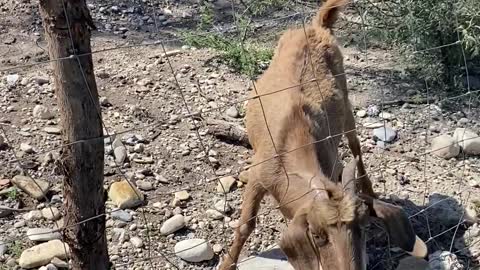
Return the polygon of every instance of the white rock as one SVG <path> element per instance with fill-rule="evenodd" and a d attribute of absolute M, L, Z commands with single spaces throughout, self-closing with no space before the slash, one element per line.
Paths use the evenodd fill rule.
<path fill-rule="evenodd" d="M 183 215 L 178 214 L 170 218 L 164 222 L 160 229 L 160 233 L 163 235 L 168 235 L 173 233 L 185 227 L 185 219 Z"/>
<path fill-rule="evenodd" d="M 66 258 L 70 251 L 68 245 L 59 240 L 53 240 L 48 242 L 37 245 L 23 251 L 20 257 L 19 262 L 20 267 L 27 269 L 33 268 L 48 264 L 55 257 L 62 259 Z"/>
<path fill-rule="evenodd" d="M 294 270 L 294 269 L 287 260 L 287 259 L 283 252 L 277 247 L 261 253 L 257 256 L 251 257 L 238 264 L 238 270 L 263 269 L 288 270 Z"/>
<path fill-rule="evenodd" d="M 387 112 L 381 112 L 379 115 L 379 116 L 381 119 L 390 120 L 394 119 L 396 117 L 392 114 Z"/>
<path fill-rule="evenodd" d="M 124 222 L 128 222 L 132 221 L 133 218 L 131 214 L 125 211 L 125 210 L 118 209 L 116 210 L 111 212 L 110 216 L 114 219 L 120 220 Z"/>
<path fill-rule="evenodd" d="M 239 117 L 239 113 L 236 107 L 234 106 L 229 107 L 226 111 L 226 115 L 230 117 L 235 118 Z"/>
<path fill-rule="evenodd" d="M 46 228 L 32 228 L 27 230 L 26 234 L 28 238 L 32 241 L 40 242 L 44 242 L 56 239 L 61 239 L 62 237 L 60 233 L 52 229 Z"/>
<path fill-rule="evenodd" d="M 127 151 L 125 147 L 123 146 L 118 147 L 114 148 L 114 153 L 115 161 L 116 165 L 120 166 L 123 165 L 126 159 L 127 155 Z"/>
<path fill-rule="evenodd" d="M 226 177 L 222 177 L 220 180 L 219 178 L 219 182 L 217 186 L 217 192 L 221 193 L 225 193 L 230 192 L 231 189 L 236 180 L 233 176 L 228 176 Z"/>
<path fill-rule="evenodd" d="M 141 238 L 137 237 L 132 237 L 130 240 L 130 241 L 134 247 L 139 248 L 143 247 L 143 240 Z"/>
<path fill-rule="evenodd" d="M 469 129 L 461 128 L 457 128 L 455 131 L 453 136 L 455 140 L 462 148 L 465 153 L 471 155 L 480 155 L 480 137 L 473 131 Z"/>
<path fill-rule="evenodd" d="M 223 250 L 223 245 L 221 244 L 214 244 L 212 248 L 214 252 L 214 253 L 218 254 L 219 253 Z"/>
<path fill-rule="evenodd" d="M 64 269 L 69 267 L 69 264 L 66 262 L 56 257 L 54 257 L 51 261 L 51 263 L 57 267 L 57 268 L 61 268 Z"/>
<path fill-rule="evenodd" d="M 174 248 L 175 254 L 182 259 L 188 262 L 199 262 L 211 260 L 214 256 L 214 252 L 211 246 L 206 240 L 202 239 L 189 239 L 177 243 Z"/>
<path fill-rule="evenodd" d="M 100 97 L 99 100 L 101 106 L 107 106 L 111 104 L 107 97 Z"/>
<path fill-rule="evenodd" d="M 57 135 L 61 134 L 61 129 L 57 127 L 45 127 L 43 130 L 48 134 L 52 134 Z"/>
<path fill-rule="evenodd" d="M 180 50 L 173 50 L 171 51 L 167 51 L 166 53 L 162 53 L 161 56 L 164 57 L 168 57 L 177 55 L 182 53 L 182 51 Z"/>
<path fill-rule="evenodd" d="M 32 146 L 26 143 L 21 143 L 20 146 L 20 150 L 28 154 L 34 153 L 35 151 Z"/>
<path fill-rule="evenodd" d="M 8 86 L 15 86 L 17 83 L 20 77 L 18 74 L 11 74 L 6 76 L 6 81 Z"/>
<path fill-rule="evenodd" d="M 367 111 L 365 110 L 361 110 L 357 111 L 356 115 L 361 118 L 363 118 L 367 116 Z"/>
<path fill-rule="evenodd" d="M 20 189 L 34 198 L 38 200 L 43 199 L 45 195 L 48 191 L 51 185 L 47 182 L 39 179 L 35 179 L 35 181 L 31 178 L 26 176 L 18 175 L 13 178 L 11 182 Z"/>
<path fill-rule="evenodd" d="M 43 217 L 48 220 L 58 220 L 61 216 L 61 214 L 57 207 L 47 207 L 41 210 L 42 214 Z"/>
<path fill-rule="evenodd" d="M 449 159 L 457 156 L 460 152 L 460 148 L 459 146 L 451 136 L 447 135 L 442 135 L 433 139 L 431 143 L 431 148 L 432 154 L 433 154 L 440 157 L 445 159 Z"/>
<path fill-rule="evenodd" d="M 140 189 L 146 191 L 150 191 L 150 190 L 154 189 L 153 184 L 151 182 L 144 180 L 137 180 L 136 182 L 136 186 Z"/>
<path fill-rule="evenodd" d="M 214 204 L 214 208 L 218 211 L 223 213 L 227 213 L 230 212 L 231 208 L 229 204 L 225 202 L 225 200 L 223 199 Z"/>
<path fill-rule="evenodd" d="M 463 265 L 459 262 L 456 255 L 447 251 L 437 251 L 430 255 L 429 256 L 429 266 L 428 270 L 462 270 L 464 269 Z"/>
<path fill-rule="evenodd" d="M 224 215 L 220 212 L 216 210 L 212 209 L 208 209 L 207 211 L 206 209 L 206 213 L 207 217 L 208 217 L 214 220 L 222 220 L 224 217 Z"/>
<path fill-rule="evenodd" d="M 52 112 L 45 106 L 41 105 L 36 105 L 33 110 L 33 116 L 39 119 L 46 120 L 54 118 L 54 116 Z"/>
<path fill-rule="evenodd" d="M 363 125 L 365 128 L 372 129 L 379 128 L 384 126 L 384 123 L 380 121 L 374 121 L 372 122 L 368 121 L 363 124 Z"/>
<path fill-rule="evenodd" d="M 43 217 L 42 212 L 39 210 L 33 210 L 27 213 L 23 216 L 25 220 L 31 221 L 38 220 L 42 219 Z"/>
<path fill-rule="evenodd" d="M 387 126 L 385 127 L 381 127 L 373 130 L 374 137 L 381 141 L 386 142 L 391 142 L 396 139 L 397 134 L 395 130 Z"/>
<path fill-rule="evenodd" d="M 190 197 L 189 193 L 187 191 L 183 190 L 182 191 L 176 192 L 175 192 L 173 201 L 172 202 L 172 206 L 179 206 L 183 200 L 184 201 L 185 201 L 189 199 Z"/>

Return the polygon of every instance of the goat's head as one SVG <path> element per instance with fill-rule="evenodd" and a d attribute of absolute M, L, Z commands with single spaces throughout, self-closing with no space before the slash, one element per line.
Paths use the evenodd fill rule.
<path fill-rule="evenodd" d="M 424 258 L 427 254 L 427 248 L 425 244 L 414 232 L 407 216 L 402 208 L 383 202 L 363 194 L 358 194 L 355 189 L 354 174 L 357 160 L 354 159 L 342 172 L 342 184 L 326 183 L 325 191 L 309 205 L 299 209 L 285 233 L 283 234 L 280 246 L 287 256 L 291 264 L 298 270 L 362 270 L 366 269 L 366 251 L 365 226 L 370 216 L 381 218 L 389 235 L 390 243 L 399 247 L 414 256 Z"/>

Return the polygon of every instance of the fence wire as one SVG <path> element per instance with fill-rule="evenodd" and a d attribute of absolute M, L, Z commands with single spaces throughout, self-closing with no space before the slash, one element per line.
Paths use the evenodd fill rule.
<path fill-rule="evenodd" d="M 256 93 L 251 97 L 225 103 L 214 108 L 197 111 L 190 107 L 181 84 L 176 77 L 178 72 L 174 67 L 174 60 L 169 55 L 166 45 L 171 42 L 182 42 L 184 38 L 178 38 L 118 46 L 94 51 L 84 54 L 75 54 L 74 42 L 70 27 L 69 32 L 73 55 L 66 57 L 8 67 L 0 69 L 0 74 L 12 71 L 38 67 L 49 63 L 61 61 L 75 61 L 82 72 L 85 88 L 95 105 L 96 101 L 87 80 L 81 58 L 92 55 L 120 50 L 136 49 L 143 47 L 158 47 L 162 51 L 174 84 L 186 113 L 178 118 L 179 121 L 190 120 L 193 125 L 196 138 L 204 155 L 205 162 L 211 170 L 212 175 L 216 175 L 217 167 L 209 160 L 209 148 L 200 132 L 202 121 L 197 121 L 208 114 L 253 100 L 258 100 L 262 109 L 264 121 L 269 134 L 269 138 L 275 149 L 275 155 L 227 174 L 238 179 L 241 173 L 272 160 L 279 160 L 288 183 L 284 195 L 275 207 L 262 206 L 259 212 L 248 220 L 234 226 L 239 227 L 254 219 L 275 214 L 283 206 L 290 204 L 320 189 L 313 189 L 292 200 L 284 201 L 291 185 L 287 170 L 281 161 L 281 157 L 309 146 L 327 142 L 353 132 L 360 135 L 365 128 L 358 123 L 355 129 L 334 134 L 330 128 L 330 118 L 325 114 L 328 132 L 328 137 L 283 152 L 277 149 L 262 103 L 262 97 L 273 95 L 286 91 L 290 91 L 313 84 L 322 94 L 318 78 L 313 78 L 304 83 L 285 87 L 281 89 L 273 89 L 266 94 L 258 94 L 254 77 L 250 76 L 252 89 Z M 433 163 L 429 157 L 433 153 L 453 146 L 449 145 L 435 149 L 430 149 L 430 141 L 436 138 L 429 136 L 432 118 L 430 113 L 433 105 L 468 97 L 468 113 L 472 113 L 472 99 L 480 90 L 471 90 L 469 72 L 460 32 L 457 34 L 458 40 L 452 43 L 416 51 L 415 54 L 429 50 L 436 50 L 446 47 L 458 46 L 462 52 L 467 80 L 467 90 L 463 93 L 445 97 L 431 99 L 433 94 L 429 86 L 429 82 L 425 79 L 426 105 L 418 108 L 427 111 L 425 126 L 424 151 L 416 156 L 423 159 L 422 179 L 423 184 L 422 197 L 422 205 L 414 206 L 415 212 L 409 215 L 409 219 L 419 222 L 421 217 L 422 223 L 427 229 L 428 238 L 423 240 L 430 244 L 445 235 L 453 232 L 448 250 L 454 254 L 460 254 L 470 247 L 454 250 L 454 243 L 459 230 L 466 224 L 465 217 L 466 213 L 464 209 L 455 225 L 436 231 L 437 224 L 431 224 L 428 212 L 439 204 L 457 199 L 448 196 L 433 203 L 425 203 L 431 192 L 431 178 L 427 175 L 428 165 Z M 100 137 L 70 142 L 63 142 L 44 151 L 39 151 L 22 158 L 17 151 L 13 141 L 8 139 L 7 129 L 17 130 L 16 126 L 6 123 L 0 123 L 0 129 L 13 157 L 6 163 L 20 166 L 22 172 L 29 177 L 37 188 L 41 189 L 40 185 L 24 163 L 34 157 L 77 144 L 86 144 L 108 138 L 112 141 L 120 135 L 152 129 L 158 129 L 170 120 L 156 119 L 152 123 L 111 133 L 106 123 L 101 121 L 106 134 Z M 154 250 L 153 247 L 157 245 L 151 238 L 157 228 L 152 227 L 147 215 L 145 206 L 140 206 L 138 210 L 145 228 L 147 242 L 144 246 L 147 252 L 146 256 L 123 262 L 114 262 L 117 269 L 132 269 L 132 264 L 147 263 L 151 269 L 157 269 L 156 263 L 167 263 L 171 268 L 184 269 L 176 258 L 178 254 L 204 244 L 200 243 L 187 249 L 175 252 Z M 208 194 L 219 194 L 205 187 L 205 183 L 217 182 L 223 190 L 224 209 L 226 210 L 230 195 L 220 180 L 227 175 L 205 178 L 200 184 L 189 184 L 180 188 L 158 193 L 147 198 L 151 201 L 169 198 L 172 193 L 183 190 L 200 190 Z M 462 171 L 456 190 L 462 206 L 468 206 L 472 195 L 472 188 L 465 183 L 468 156 L 463 152 L 461 157 Z M 359 13 L 361 20 L 363 50 L 366 67 L 373 67 L 368 56 L 367 24 L 365 17 L 368 11 L 356 5 L 355 10 Z M 62 226 L 55 220 L 55 228 L 48 232 L 35 234 L 31 236 L 61 232 L 68 228 L 75 227 L 121 210 L 115 209 L 96 216 L 88 217 L 78 223 Z M 277 18 L 256 21 L 256 23 L 272 22 L 301 16 L 303 29 L 306 36 L 305 19 L 316 12 L 305 10 Z M 377 168 L 368 168 L 368 174 L 379 173 L 381 179 L 385 179 L 388 152 L 382 150 L 379 161 L 375 161 Z M 233 233 L 228 228 L 227 219 L 222 218 L 222 234 L 223 254 L 227 254 Z M 128 177 L 114 158 L 116 173 L 132 187 L 139 200 L 142 196 Z M 223 34 L 240 29 L 236 20 L 236 4 L 232 1 L 232 9 L 235 21 L 233 26 L 221 31 L 215 30 L 211 33 Z M 391 249 L 387 247 L 381 258 L 388 258 L 391 265 L 400 255 L 391 255 Z M 149 11 L 153 19 L 156 33 L 161 35 L 156 12 L 153 8 Z M 22 209 L 0 206 L 0 210 L 7 210 L 19 213 L 36 210 L 34 208 Z M 385 112 L 388 103 L 382 86 L 381 95 L 381 112 Z M 54 205 L 45 194 L 46 207 L 54 217 Z M 386 138 L 387 119 L 383 119 L 367 124 L 382 124 Z M 463 143 L 480 137 L 466 138 L 463 133 L 458 143 Z M 384 261 L 380 260 L 374 265 L 369 265 L 369 269 L 379 269 Z M 67 23 L 70 26 L 65 0 L 62 1 Z M 319 74 L 309 56 L 309 64 L 314 73 Z M 240 264 L 253 259 L 253 256 L 239 260 Z M 414 141 L 415 136 L 402 140 L 403 143 Z M 346 73 L 331 75 L 336 76 L 350 75 L 347 68 Z M 383 181 L 383 194 L 387 192 L 385 181 Z M 98 117 L 102 121 L 102 112 L 98 110 Z M 471 267 L 471 261 L 467 260 L 467 270 Z M 64 244 L 65 252 L 69 260 L 66 244 Z M 469 244 L 476 245 L 480 239 Z M 127 151 L 127 147 L 122 141 L 122 146 Z M 264 229 L 257 224 L 258 231 Z M 363 155 L 367 162 L 369 156 Z"/>

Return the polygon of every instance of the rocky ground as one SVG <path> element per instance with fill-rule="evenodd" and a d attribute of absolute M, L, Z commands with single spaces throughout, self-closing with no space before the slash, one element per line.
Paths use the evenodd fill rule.
<path fill-rule="evenodd" d="M 252 152 L 240 143 L 219 139 L 213 132 L 212 120 L 237 127 L 242 126 L 243 104 L 251 82 L 217 60 L 218 52 L 184 46 L 176 33 L 194 24 L 197 7 L 185 0 L 170 4 L 145 1 L 92 1 L 88 3 L 99 31 L 94 32 L 93 45 L 95 70 L 106 133 L 116 135 L 105 139 L 105 187 L 108 191 L 107 235 L 111 260 L 116 269 L 198 269 L 213 269 L 223 249 L 229 246 L 240 210 L 241 196 L 246 179 L 242 173 L 248 165 Z M 344 49 L 348 81 L 368 170 L 376 190 L 389 200 L 406 209 L 417 232 L 428 244 L 433 254 L 429 261 L 431 269 L 473 269 L 480 255 L 480 229 L 470 221 L 477 217 L 480 182 L 479 95 L 449 94 L 426 88 L 424 82 L 404 71 L 394 51 L 374 48 L 364 51 L 352 44 Z M 0 265 L 0 269 L 36 268 L 47 269 L 65 268 L 68 260 L 60 234 L 55 229 L 62 226 L 62 179 L 56 166 L 61 146 L 58 106 L 54 93 L 53 77 L 48 58 L 36 2 L 25 0 L 0 2 L 0 128 Z M 258 227 L 245 246 L 244 257 L 270 249 L 279 237 L 284 225 L 273 201 L 267 197 L 258 218 Z M 394 247 L 388 249 L 386 234 L 378 223 L 369 226 L 369 269 L 411 269 L 409 258 Z M 311 8 L 307 4 L 296 9 L 278 11 L 272 18 L 259 20 L 257 29 L 261 36 L 275 36 L 288 25 L 298 22 L 298 12 L 310 15 Z M 338 33 L 342 41 L 361 40 L 360 36 L 344 26 Z M 215 2 L 219 14 L 228 14 L 229 3 Z M 215 31 L 226 31 L 233 26 L 227 22 L 218 24 Z M 160 39 L 168 40 L 166 50 L 152 42 Z M 132 190 L 124 178 L 133 182 L 137 189 Z M 219 186 L 218 180 L 228 189 L 225 195 Z M 348 149 L 342 146 L 343 157 L 350 155 Z M 479 86 L 471 83 L 472 92 Z M 30 254 L 38 251 L 37 259 Z M 478 75 L 470 74 L 473 81 Z"/>

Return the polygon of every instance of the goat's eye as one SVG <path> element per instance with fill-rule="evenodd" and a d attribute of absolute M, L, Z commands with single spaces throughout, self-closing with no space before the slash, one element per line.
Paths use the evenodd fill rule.
<path fill-rule="evenodd" d="M 328 242 L 328 237 L 326 233 L 312 233 L 312 236 L 317 246 L 321 247 L 322 246 L 326 245 Z"/>

